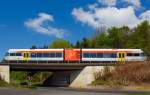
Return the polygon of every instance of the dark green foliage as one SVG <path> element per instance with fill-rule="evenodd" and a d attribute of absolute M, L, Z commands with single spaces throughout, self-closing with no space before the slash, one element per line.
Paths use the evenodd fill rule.
<path fill-rule="evenodd" d="M 108 34 L 104 33 L 99 34 L 101 35 L 97 35 L 95 39 L 93 39 L 93 46 L 96 48 L 111 48 L 112 47 L 110 41 L 109 36 L 108 38 Z"/>
<path fill-rule="evenodd" d="M 37 48 L 36 45 L 31 45 L 33 46 L 29 49 L 36 49 Z"/>
<path fill-rule="evenodd" d="M 48 49 L 48 47 L 49 46 L 45 45 L 44 44 L 43 49 Z"/>
<path fill-rule="evenodd" d="M 128 33 L 129 31 L 128 27 L 124 27 L 118 28 L 112 27 L 114 28 L 108 29 L 108 37 L 111 44 L 110 44 L 112 48 L 124 48 L 125 46 L 124 45 L 128 37 Z"/>
<path fill-rule="evenodd" d="M 35 72 L 33 76 L 31 77 L 33 77 L 32 82 L 36 83 L 40 83 L 41 81 L 41 83 L 47 78 L 52 75 L 52 72 Z"/>
<path fill-rule="evenodd" d="M 9 86 L 9 84 L 5 82 L 5 81 L 0 78 L 0 87 L 5 87 Z"/>
<path fill-rule="evenodd" d="M 19 82 L 26 81 L 28 73 L 27 75 L 27 72 L 19 71 L 17 72 L 13 71 L 10 73 L 10 77 L 12 81 L 16 80 L 14 81 Z"/>
<path fill-rule="evenodd" d="M 146 52 L 144 53 L 150 54 L 150 26 L 148 22 L 146 21 L 142 22 L 139 26 L 138 24 L 137 28 L 135 28 L 135 31 L 131 33 L 130 38 L 129 36 L 129 40 L 128 40 L 126 45 L 128 45 L 125 47 L 134 48 L 140 48 Z"/>
<path fill-rule="evenodd" d="M 81 48 L 81 44 L 80 41 L 77 41 L 75 45 L 75 48 Z"/>
<path fill-rule="evenodd" d="M 51 45 L 50 43 L 49 48 L 71 48 L 72 46 L 69 41 L 67 41 L 62 39 L 59 39 L 55 40 Z"/>
<path fill-rule="evenodd" d="M 27 83 L 31 82 L 32 85 L 39 84 L 41 85 L 43 81 L 47 78 L 52 75 L 52 72 L 39 72 L 31 71 L 33 72 L 29 71 L 31 72 L 19 71 L 12 71 L 10 75 L 12 76 L 10 76 L 11 80 L 11 86 L 13 84 L 15 86 L 21 86 L 21 83 L 27 82 Z M 28 79 L 29 75 L 32 79 L 30 80 Z"/>

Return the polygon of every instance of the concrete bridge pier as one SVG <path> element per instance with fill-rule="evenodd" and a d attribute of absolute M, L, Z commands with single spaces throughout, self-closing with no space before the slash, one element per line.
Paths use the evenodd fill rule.
<path fill-rule="evenodd" d="M 10 66 L 8 65 L 1 65 L 0 68 L 0 78 L 5 81 L 5 82 L 10 83 Z"/>
<path fill-rule="evenodd" d="M 76 71 L 71 74 L 70 78 L 72 81 L 69 86 L 72 87 L 83 88 L 88 86 L 89 85 L 95 80 L 94 73 L 99 72 L 104 70 L 105 66 L 87 66 L 85 67 L 81 70 Z"/>

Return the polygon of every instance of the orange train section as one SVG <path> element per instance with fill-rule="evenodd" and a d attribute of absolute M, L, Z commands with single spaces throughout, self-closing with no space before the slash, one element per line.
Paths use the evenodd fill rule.
<path fill-rule="evenodd" d="M 64 59 L 66 61 L 80 61 L 81 54 L 80 56 L 81 53 L 79 52 L 82 50 L 78 49 L 65 49 L 64 52 L 64 56 L 65 54 Z"/>

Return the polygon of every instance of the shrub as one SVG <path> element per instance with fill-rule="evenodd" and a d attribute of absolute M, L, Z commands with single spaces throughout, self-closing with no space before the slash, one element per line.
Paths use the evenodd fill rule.
<path fill-rule="evenodd" d="M 6 87 L 10 84 L 7 83 L 3 80 L 2 79 L 0 76 L 0 87 Z"/>
<path fill-rule="evenodd" d="M 106 83 L 112 85 L 126 85 L 135 84 L 146 83 L 150 83 L 150 61 L 148 62 L 133 62 L 127 63 L 123 65 L 121 65 L 117 66 L 113 69 L 111 71 L 109 67 L 104 68 L 104 71 L 102 72 L 98 72 L 94 74 L 95 76 L 95 81 L 101 80 L 102 81 L 106 81 L 103 83 Z"/>

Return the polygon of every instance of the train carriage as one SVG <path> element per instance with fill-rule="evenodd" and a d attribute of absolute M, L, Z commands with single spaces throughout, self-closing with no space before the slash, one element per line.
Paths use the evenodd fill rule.
<path fill-rule="evenodd" d="M 91 63 L 92 62 L 114 62 L 123 61 L 121 62 L 128 61 L 142 61 L 146 60 L 146 56 L 145 58 L 143 51 L 140 49 L 9 49 L 4 59 L 6 61 L 10 61 L 8 62 L 14 61 L 12 62 L 18 61 L 16 62 L 21 61 L 40 61 L 40 62 L 42 61 L 51 63 L 58 62 L 78 62 L 82 63 L 87 62 Z"/>
<path fill-rule="evenodd" d="M 125 61 L 144 61 L 146 58 L 144 55 L 142 50 L 140 49 L 82 49 L 82 61 L 86 61 L 86 62 L 90 61 L 95 62 L 110 62 Z"/>
<path fill-rule="evenodd" d="M 8 50 L 8 51 L 5 58 L 6 62 L 7 60 L 10 61 L 63 61 L 63 49 L 12 49 Z"/>

